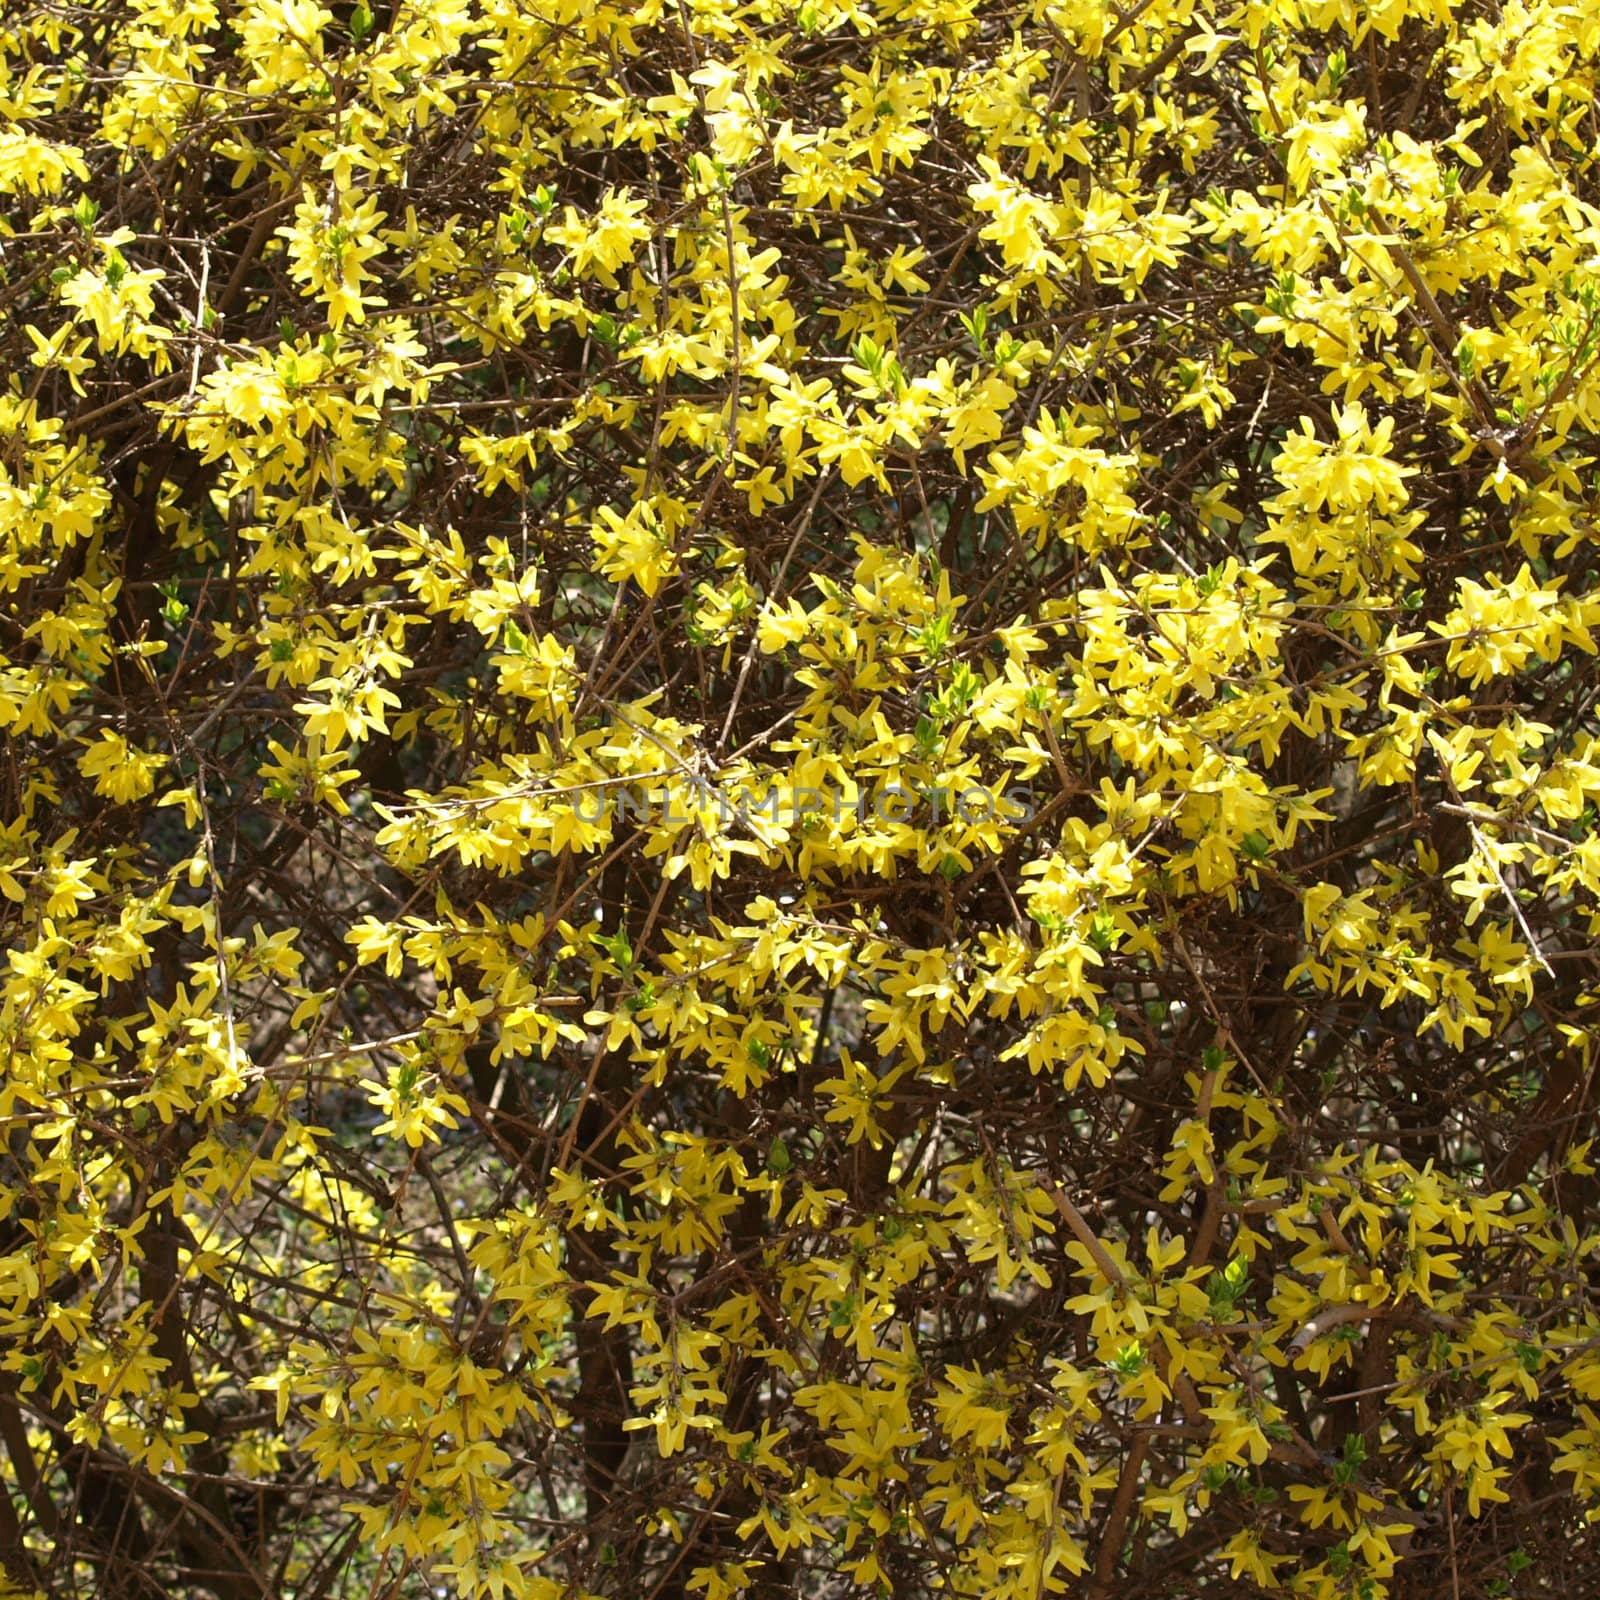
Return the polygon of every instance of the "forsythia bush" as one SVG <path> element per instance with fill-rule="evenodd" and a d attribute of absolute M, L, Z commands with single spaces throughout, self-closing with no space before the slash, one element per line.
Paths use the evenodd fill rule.
<path fill-rule="evenodd" d="M 1347 1600 L 1600 1593 L 1600 1187 L 1591 1153 L 1600 1004 L 1600 8 L 1552 0 L 8 0 L 0 10 L 0 908 L 6 952 L 0 1008 L 0 1555 L 10 1592 L 58 1597 L 971 1597 L 1292 1596 Z"/>

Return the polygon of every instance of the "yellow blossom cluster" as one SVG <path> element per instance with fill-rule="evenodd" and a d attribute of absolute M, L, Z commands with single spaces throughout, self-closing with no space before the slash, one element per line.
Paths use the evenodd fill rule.
<path fill-rule="evenodd" d="M 572 1600 L 1520 1597 L 1600 1594 L 1600 1183 L 1593 1159 L 1600 990 L 1600 10 L 1559 0 L 21 0 L 0 15 L 0 1593 L 34 1597 Z"/>

